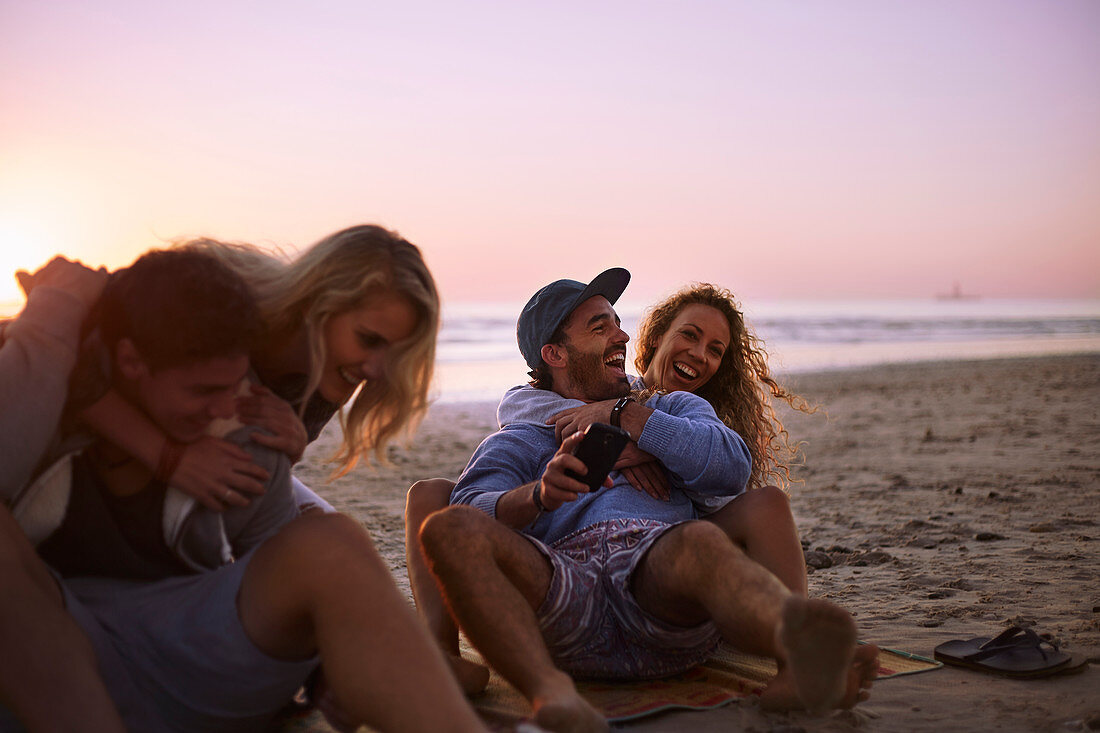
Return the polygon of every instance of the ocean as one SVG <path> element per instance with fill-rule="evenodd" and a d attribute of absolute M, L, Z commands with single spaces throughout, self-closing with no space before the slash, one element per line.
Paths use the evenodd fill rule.
<path fill-rule="evenodd" d="M 1100 353 L 1100 300 L 929 299 L 925 300 L 836 301 L 761 301 L 745 307 L 746 321 L 765 342 L 773 371 L 779 375 L 901 362 L 989 358 L 1068 353 Z M 523 303 L 454 303 L 445 306 L 437 353 L 436 399 L 443 402 L 495 400 L 509 387 L 526 381 L 526 368 L 516 346 L 515 325 Z M 634 337 L 645 307 L 622 302 L 617 308 L 625 331 Z M 632 365 L 634 354 L 628 343 L 628 365 Z"/>
<path fill-rule="evenodd" d="M 965 299 L 812 301 L 808 300 L 760 301 L 745 306 L 746 321 L 765 342 L 773 371 L 779 375 L 901 362 L 953 359 L 971 359 L 1073 353 L 1100 353 L 1100 300 Z M 526 370 L 516 344 L 515 323 L 523 303 L 445 303 L 437 354 L 435 397 L 440 402 L 496 401 L 508 387 L 527 381 Z M 625 301 L 616 306 L 626 332 L 634 337 L 646 306 Z M 0 303 L 0 315 L 15 315 L 21 303 Z M 634 352 L 628 343 L 628 366 L 633 364 Z"/>

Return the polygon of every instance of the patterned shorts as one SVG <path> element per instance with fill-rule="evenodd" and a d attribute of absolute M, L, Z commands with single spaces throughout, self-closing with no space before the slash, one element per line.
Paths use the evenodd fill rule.
<path fill-rule="evenodd" d="M 561 539 L 550 547 L 531 537 L 526 537 L 549 558 L 554 570 L 551 585 L 538 614 L 541 631 L 557 667 L 576 677 L 609 680 L 655 678 L 680 673 L 707 660 L 720 639 L 715 625 L 709 621 L 694 627 L 675 626 L 646 612 L 637 603 L 630 589 L 631 576 L 651 545 L 673 525 L 652 520 L 624 519 L 600 522 Z"/>

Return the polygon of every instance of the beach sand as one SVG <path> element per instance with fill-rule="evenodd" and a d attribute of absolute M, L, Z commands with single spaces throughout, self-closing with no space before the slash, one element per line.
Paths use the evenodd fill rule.
<path fill-rule="evenodd" d="M 855 615 L 861 639 L 931 657 L 934 646 L 949 639 L 992 636 L 1012 622 L 1052 633 L 1066 651 L 1082 654 L 1100 665 L 1100 354 L 1076 356 L 899 365 L 791 377 L 787 384 L 824 409 L 810 416 L 783 410 L 782 417 L 794 440 L 804 441 L 805 464 L 796 469 L 791 499 L 811 564 L 810 593 L 842 604 Z M 880 682 L 857 709 L 816 718 L 803 714 L 765 714 L 749 699 L 713 711 L 668 713 L 621 727 L 636 731 L 721 730 L 777 731 L 1068 731 L 1100 728 L 1100 671 L 1095 666 L 1081 674 L 1030 681 L 1011 680 L 953 667 Z M 335 443 L 331 432 L 312 447 L 296 473 L 336 505 L 365 524 L 407 594 L 402 513 L 405 490 L 415 479 L 437 476 L 456 478 L 479 441 L 495 428 L 494 404 L 435 405 L 411 446 L 389 451 L 394 465 L 378 470 L 360 469 L 326 486 L 322 460 Z"/>

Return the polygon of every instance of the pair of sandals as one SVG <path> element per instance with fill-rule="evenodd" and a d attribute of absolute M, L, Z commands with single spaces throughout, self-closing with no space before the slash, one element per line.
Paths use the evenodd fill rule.
<path fill-rule="evenodd" d="M 1013 678 L 1028 679 L 1083 671 L 1088 661 L 1083 657 L 1062 652 L 1053 641 L 1027 628 L 1012 626 L 996 637 L 979 637 L 967 640 L 952 640 L 939 645 L 934 650 L 935 659 L 950 665 L 994 673 Z"/>

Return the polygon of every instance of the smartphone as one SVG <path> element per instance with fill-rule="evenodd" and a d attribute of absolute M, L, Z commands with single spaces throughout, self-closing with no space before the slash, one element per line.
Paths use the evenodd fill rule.
<path fill-rule="evenodd" d="M 630 439 L 629 433 L 621 428 L 603 423 L 593 423 L 584 431 L 583 438 L 573 451 L 573 455 L 581 459 L 589 471 L 586 475 L 581 476 L 570 470 L 565 471 L 566 475 L 588 485 L 591 492 L 599 489 Z"/>

